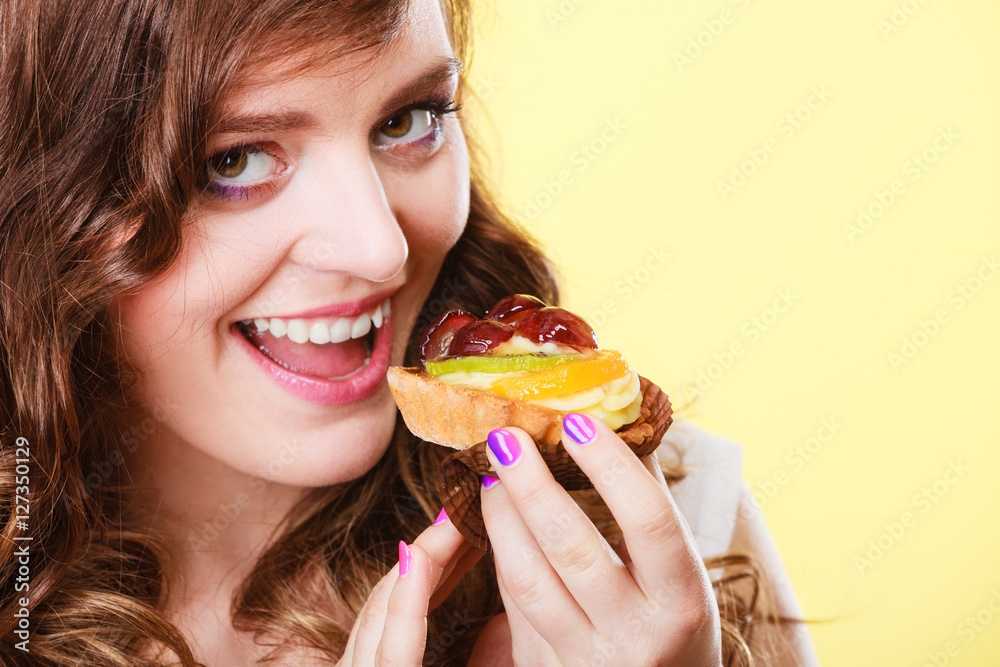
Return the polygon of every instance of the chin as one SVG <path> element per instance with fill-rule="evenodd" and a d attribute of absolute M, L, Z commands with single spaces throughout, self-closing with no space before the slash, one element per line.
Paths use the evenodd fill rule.
<path fill-rule="evenodd" d="M 340 416 L 336 422 L 295 434 L 284 428 L 275 429 L 273 438 L 264 441 L 272 443 L 263 454 L 263 469 L 252 473 L 270 482 L 292 486 L 312 488 L 348 482 L 362 476 L 374 467 L 389 448 L 396 420 L 396 406 L 388 389 L 384 388 L 372 396 L 349 415 Z"/>

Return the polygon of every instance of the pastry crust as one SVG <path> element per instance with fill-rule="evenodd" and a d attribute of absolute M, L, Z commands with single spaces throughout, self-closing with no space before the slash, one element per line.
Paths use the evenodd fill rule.
<path fill-rule="evenodd" d="M 538 443 L 553 444 L 560 441 L 562 424 L 562 412 L 502 397 L 469 387 L 447 384 L 416 367 L 390 367 L 387 376 L 389 387 L 409 430 L 423 440 L 458 449 L 466 449 L 486 440 L 490 430 L 511 426 L 523 429 Z"/>

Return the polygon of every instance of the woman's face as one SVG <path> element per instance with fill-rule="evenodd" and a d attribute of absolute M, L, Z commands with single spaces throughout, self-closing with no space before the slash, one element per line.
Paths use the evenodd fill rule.
<path fill-rule="evenodd" d="M 173 457 L 209 457 L 238 471 L 297 486 L 318 486 L 352 479 L 366 472 L 385 451 L 394 425 L 395 406 L 384 379 L 388 365 L 400 363 L 419 308 L 428 295 L 445 256 L 462 232 L 469 209 L 468 157 L 460 124 L 449 110 L 458 77 L 441 10 L 436 0 L 413 0 L 406 25 L 384 57 L 347 56 L 306 75 L 283 75 L 279 66 L 259 73 L 227 103 L 220 133 L 209 138 L 211 192 L 192 207 L 180 257 L 167 273 L 138 293 L 117 300 L 127 354 L 143 370 L 143 402 L 160 423 L 151 446 L 170 447 Z"/>

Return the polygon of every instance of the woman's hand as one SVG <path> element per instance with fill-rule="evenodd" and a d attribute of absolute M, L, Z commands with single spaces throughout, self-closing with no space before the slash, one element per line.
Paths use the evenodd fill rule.
<path fill-rule="evenodd" d="M 338 664 L 343 667 L 359 665 L 370 666 L 418 666 L 422 662 L 427 631 L 427 614 L 454 589 L 460 579 L 484 553 L 470 546 L 441 512 L 438 521 L 418 536 L 412 545 L 400 544 L 400 561 L 376 585 L 357 618 L 344 653 Z"/>
<path fill-rule="evenodd" d="M 482 503 L 484 519 L 494 549 L 497 574 L 506 613 L 487 626 L 473 656 L 473 664 L 510 664 L 492 650 L 506 642 L 514 664 L 717 666 L 721 664 L 721 636 L 718 610 L 707 574 L 690 533 L 666 487 L 654 455 L 640 461 L 604 422 L 580 414 L 564 417 L 563 445 L 599 491 L 625 535 L 617 550 L 611 548 L 581 509 L 552 477 L 529 435 L 517 428 L 502 429 L 489 434 L 489 455 L 501 483 L 484 480 Z"/>

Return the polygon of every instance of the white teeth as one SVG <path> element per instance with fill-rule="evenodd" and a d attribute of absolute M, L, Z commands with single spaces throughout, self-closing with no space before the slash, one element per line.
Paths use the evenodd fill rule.
<path fill-rule="evenodd" d="M 370 331 L 372 323 L 371 317 L 367 314 L 360 314 L 351 326 L 351 338 L 354 339 L 364 336 Z"/>
<path fill-rule="evenodd" d="M 315 344 L 340 343 L 367 335 L 373 327 L 377 329 L 381 328 L 388 318 L 390 311 L 390 300 L 386 299 L 370 312 L 351 317 L 342 317 L 333 319 L 309 318 L 298 318 L 287 320 L 279 318 L 259 318 L 243 321 L 244 326 L 254 325 L 258 332 L 268 332 L 279 339 L 287 334 L 291 342 L 300 343 L 311 342 Z"/>
<path fill-rule="evenodd" d="M 290 340 L 296 343 L 306 343 L 309 339 L 309 331 L 304 320 L 298 319 L 293 319 L 288 322 L 287 327 L 287 334 Z"/>
<path fill-rule="evenodd" d="M 351 320 L 344 318 L 339 318 L 330 328 L 330 343 L 340 343 L 350 339 L 352 324 Z"/>
<path fill-rule="evenodd" d="M 321 322 L 318 322 L 313 325 L 309 331 L 309 340 L 315 344 L 324 344 L 330 342 L 330 328 Z"/>
<path fill-rule="evenodd" d="M 279 318 L 270 318 L 269 332 L 275 337 L 280 338 L 284 336 L 287 330 L 285 321 Z"/>

